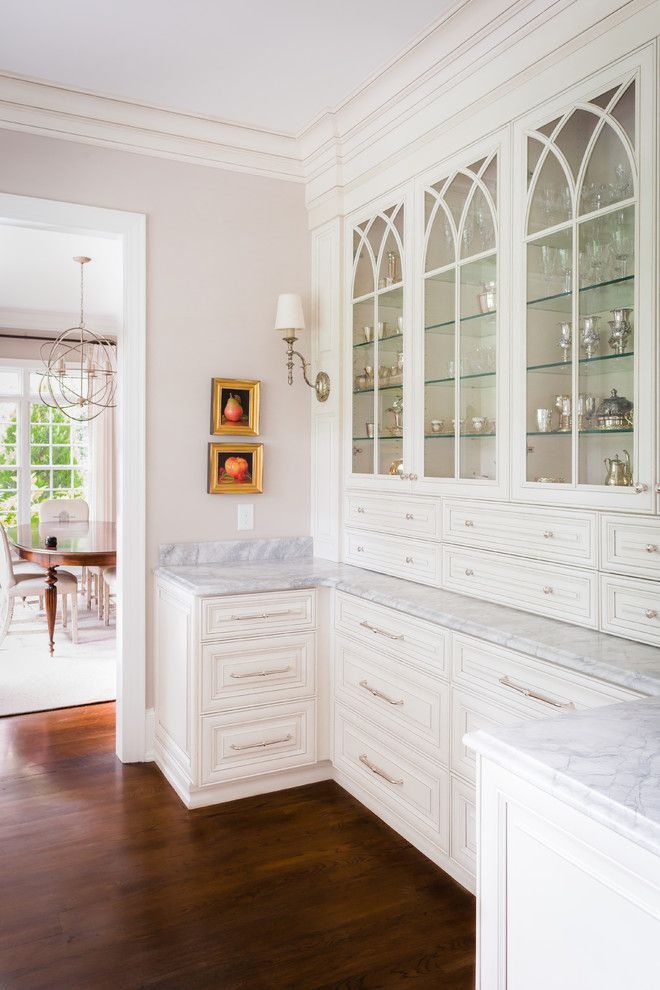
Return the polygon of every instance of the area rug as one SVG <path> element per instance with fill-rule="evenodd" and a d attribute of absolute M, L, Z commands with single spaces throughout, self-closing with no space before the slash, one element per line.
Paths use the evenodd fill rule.
<path fill-rule="evenodd" d="M 116 696 L 115 672 L 116 668 L 116 646 L 114 620 L 109 628 L 99 622 L 95 612 L 79 611 L 79 643 L 75 646 L 70 640 L 70 628 L 63 631 L 59 614 L 55 632 L 55 657 L 49 657 L 45 615 L 39 612 L 36 604 L 17 603 L 9 634 L 0 646 L 0 716 L 47 710 L 113 700 Z"/>

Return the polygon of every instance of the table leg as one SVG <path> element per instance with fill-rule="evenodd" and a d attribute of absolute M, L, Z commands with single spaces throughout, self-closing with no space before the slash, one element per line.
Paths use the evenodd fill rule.
<path fill-rule="evenodd" d="M 57 605 L 57 574 L 56 567 L 49 567 L 47 573 L 46 579 L 45 602 L 45 606 L 49 638 L 50 654 L 52 657 L 54 653 L 54 634 Z"/>

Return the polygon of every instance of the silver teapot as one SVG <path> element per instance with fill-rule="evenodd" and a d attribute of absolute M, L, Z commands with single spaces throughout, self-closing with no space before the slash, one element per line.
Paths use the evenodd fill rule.
<path fill-rule="evenodd" d="M 632 485 L 632 468 L 630 456 L 628 450 L 623 450 L 625 460 L 620 459 L 617 452 L 614 458 L 605 458 L 604 461 L 607 471 L 605 484 L 609 486 L 628 486 Z"/>
<path fill-rule="evenodd" d="M 625 429 L 631 427 L 633 423 L 633 413 L 634 405 L 632 401 L 623 396 L 618 395 L 617 390 L 613 388 L 609 396 L 603 399 L 592 418 L 598 428 L 605 430 Z"/>

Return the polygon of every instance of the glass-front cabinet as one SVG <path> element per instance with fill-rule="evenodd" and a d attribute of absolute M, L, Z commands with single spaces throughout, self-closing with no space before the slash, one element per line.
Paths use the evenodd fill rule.
<path fill-rule="evenodd" d="M 524 295 L 523 334 L 519 349 L 524 356 L 522 403 L 514 417 L 525 420 L 525 435 L 518 438 L 523 496 L 580 502 L 590 506 L 617 502 L 633 509 L 651 507 L 650 488 L 653 410 L 651 401 L 652 343 L 652 301 L 643 282 L 645 217 L 640 209 L 640 79 L 633 72 L 521 130 L 519 150 L 525 164 L 520 201 L 524 202 L 520 292 Z"/>
<path fill-rule="evenodd" d="M 351 459 L 353 475 L 400 477 L 404 474 L 404 278 L 404 204 L 399 201 L 352 228 L 352 378 L 352 438 Z"/>
<path fill-rule="evenodd" d="M 424 188 L 423 301 L 423 466 L 420 474 L 426 483 L 434 479 L 491 483 L 497 480 L 497 439 L 498 221 L 498 154 L 492 153 L 448 173 Z"/>

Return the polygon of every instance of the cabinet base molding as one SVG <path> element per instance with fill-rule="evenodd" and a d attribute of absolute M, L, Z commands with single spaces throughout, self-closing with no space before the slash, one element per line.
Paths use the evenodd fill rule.
<path fill-rule="evenodd" d="M 191 784 L 179 766 L 157 744 L 154 760 L 159 770 L 174 789 L 184 804 L 189 809 L 194 809 L 288 789 L 334 778 L 331 761 L 323 761 L 310 766 L 282 770 L 237 781 L 232 781 L 200 787 Z"/>

